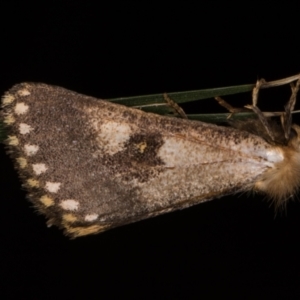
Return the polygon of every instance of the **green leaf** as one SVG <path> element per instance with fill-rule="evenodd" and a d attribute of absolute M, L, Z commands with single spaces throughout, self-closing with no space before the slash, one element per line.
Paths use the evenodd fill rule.
<path fill-rule="evenodd" d="M 184 103 L 196 101 L 205 99 L 212 98 L 219 96 L 231 95 L 250 91 L 254 88 L 255 84 L 246 84 L 248 85 L 232 86 L 228 87 L 197 90 L 190 91 L 178 92 L 167 93 L 172 100 L 177 103 Z M 154 104 L 158 105 L 158 104 L 162 105 L 166 103 L 162 94 L 156 94 L 139 96 L 108 99 L 108 101 L 124 105 L 131 107 L 135 107 L 142 108 L 151 106 Z"/>

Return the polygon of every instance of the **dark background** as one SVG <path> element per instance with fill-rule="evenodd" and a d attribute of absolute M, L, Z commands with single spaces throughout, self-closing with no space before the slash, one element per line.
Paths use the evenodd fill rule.
<path fill-rule="evenodd" d="M 102 234 L 70 240 L 55 228 L 46 228 L 44 217 L 36 214 L 26 198 L 17 174 L 1 143 L 0 148 L 0 195 L 1 215 L 0 292 L 1 299 L 230 299 L 299 299 L 300 293 L 300 202 L 296 199 L 287 204 L 287 211 L 275 216 L 274 209 L 261 195 L 235 195 L 211 201 L 191 208 L 111 230 Z M 252 5 L 236 6 L 213 4 L 209 7 L 198 5 L 177 5 L 171 1 L 169 7 L 146 4 L 112 3 L 109 7 L 77 1 L 66 1 L 61 4 L 43 1 L 36 5 L 27 2 L 13 3 L 2 1 L 0 5 L 1 54 L 0 59 L 0 89 L 1 95 L 14 84 L 25 81 L 45 82 L 99 98 L 107 98 L 189 90 L 252 83 L 262 77 L 268 80 L 280 79 L 300 72 L 299 57 L 300 52 L 297 8 L 272 5 L 266 9 Z M 260 107 L 265 110 L 281 110 L 290 93 L 288 86 L 261 93 Z M 186 111 L 192 113 L 225 111 L 211 99 L 183 106 Z M 226 99 L 239 107 L 252 101 L 249 93 Z"/>

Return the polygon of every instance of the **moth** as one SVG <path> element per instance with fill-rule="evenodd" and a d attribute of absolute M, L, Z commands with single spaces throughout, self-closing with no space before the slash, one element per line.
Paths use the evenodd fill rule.
<path fill-rule="evenodd" d="M 55 225 L 64 230 L 65 234 L 72 238 L 102 232 L 111 228 L 187 207 L 229 194 L 251 190 L 265 193 L 279 204 L 295 194 L 300 184 L 300 127 L 291 123 L 291 115 L 299 86 L 299 79 L 292 89 L 292 95 L 282 119 L 283 126 L 272 125 L 258 109 L 255 102 L 250 108 L 258 114 L 258 120 L 233 124 L 237 128 L 219 126 L 202 122 L 162 116 L 87 96 L 59 87 L 38 83 L 24 83 L 15 85 L 3 96 L 1 117 L 7 129 L 8 137 L 5 143 L 9 154 L 13 160 L 31 201 L 38 212 L 46 215 L 48 226 Z M 259 86 L 257 86 L 254 94 L 257 99 Z"/>

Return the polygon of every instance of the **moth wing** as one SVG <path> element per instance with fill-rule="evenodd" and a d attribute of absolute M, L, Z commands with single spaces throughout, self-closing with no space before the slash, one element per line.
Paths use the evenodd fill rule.
<path fill-rule="evenodd" d="M 8 129 L 9 136 L 7 141 L 8 149 L 22 178 L 24 187 L 29 191 L 29 198 L 38 210 L 48 218 L 48 224 L 62 227 L 69 236 L 74 237 L 100 232 L 117 226 L 188 206 L 239 190 L 243 187 L 250 186 L 266 166 L 261 155 L 252 155 L 247 152 L 247 146 L 242 144 L 245 137 L 233 129 L 223 129 L 218 126 L 150 114 L 72 92 L 62 88 L 37 83 L 24 83 L 13 87 L 2 99 L 3 117 Z M 267 146 L 262 143 L 262 150 Z"/>

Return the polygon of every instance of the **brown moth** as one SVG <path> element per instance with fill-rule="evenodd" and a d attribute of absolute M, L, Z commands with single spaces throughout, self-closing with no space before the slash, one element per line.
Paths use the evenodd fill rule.
<path fill-rule="evenodd" d="M 295 193 L 300 183 L 300 126 L 293 125 L 287 138 L 283 138 L 285 131 L 281 131 L 280 138 L 274 140 L 265 134 L 250 133 L 243 129 L 248 127 L 239 125 L 242 129 L 238 129 L 182 119 L 161 116 L 86 96 L 58 87 L 36 83 L 22 83 L 15 86 L 4 95 L 2 102 L 2 117 L 9 133 L 6 143 L 9 152 L 28 192 L 29 198 L 39 212 L 46 216 L 48 225 L 55 225 L 63 229 L 67 236 L 75 237 L 98 233 L 111 228 L 186 207 L 231 193 L 254 190 L 262 191 L 280 203 Z"/>

